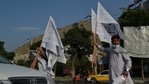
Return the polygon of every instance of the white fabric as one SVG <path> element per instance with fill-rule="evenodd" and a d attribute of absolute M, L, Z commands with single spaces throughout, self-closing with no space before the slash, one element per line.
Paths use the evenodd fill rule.
<path fill-rule="evenodd" d="M 125 81 L 126 83 L 126 81 L 123 75 L 119 76 L 115 78 L 114 78 L 113 82 L 114 80 L 113 84 L 123 84 Z"/>
<path fill-rule="evenodd" d="M 101 23 L 100 24 L 98 20 L 97 22 L 97 34 L 99 37 L 101 41 L 106 42 L 111 44 L 111 37 L 109 33 L 108 35 L 108 33 L 104 27 Z"/>
<path fill-rule="evenodd" d="M 113 23 L 117 24 L 117 23 L 112 17 L 105 9 L 98 1 L 98 11 L 100 16 L 99 17 L 101 23 Z"/>
<path fill-rule="evenodd" d="M 64 55 L 64 50 L 63 45 L 61 41 L 60 37 L 56 28 L 55 22 L 54 21 L 52 17 L 50 15 L 49 23 L 48 21 L 47 28 L 46 29 L 43 37 L 41 46 L 47 49 L 48 50 L 49 50 L 53 53 L 57 55 L 55 56 L 60 56 L 61 57 L 62 55 L 63 60 L 59 59 L 60 62 L 65 63 L 66 63 L 66 59 Z"/>
<path fill-rule="evenodd" d="M 124 39 L 124 35 L 121 30 L 119 25 L 112 17 L 104 8 L 98 1 L 97 16 L 97 33 L 101 41 L 102 41 L 106 42 L 111 43 L 111 36 L 115 35 L 119 35 L 121 39 L 125 40 Z"/>
<path fill-rule="evenodd" d="M 149 26 L 143 26 L 139 27 L 125 27 L 123 28 L 126 39 L 124 41 L 124 46 L 125 50 L 127 50 L 129 54 L 133 54 L 130 56 L 134 57 L 143 58 L 149 58 L 149 51 L 148 53 L 149 45 Z"/>
<path fill-rule="evenodd" d="M 53 54 L 49 53 L 48 54 L 48 67 L 53 68 L 53 67 L 56 62 L 58 58 L 58 57 Z"/>
<path fill-rule="evenodd" d="M 91 16 L 92 22 L 91 20 L 92 24 L 91 23 L 92 27 L 92 32 L 95 33 L 96 29 L 95 31 L 96 28 L 97 16 L 93 9 L 91 9 Z"/>
<path fill-rule="evenodd" d="M 106 42 L 111 43 L 111 37 L 109 33 L 108 35 L 108 33 L 102 24 L 102 18 L 101 20 L 102 14 L 101 15 L 100 11 L 102 7 L 99 5 L 102 5 L 98 2 L 97 15 L 97 35 L 99 36 L 100 40 Z"/>
<path fill-rule="evenodd" d="M 50 15 L 50 18 L 48 22 L 47 27 L 44 34 L 42 41 L 44 41 L 41 43 L 44 43 L 40 46 L 47 48 L 45 49 L 48 49 L 54 53 L 54 54 L 58 55 L 59 53 L 58 54 L 56 46 L 61 47 L 59 48 L 63 49 L 63 47 L 60 37 L 56 28 L 55 22 L 54 21 Z M 62 52 L 61 54 L 63 54 Z"/>
<path fill-rule="evenodd" d="M 47 64 L 45 60 L 40 57 L 38 59 L 38 69 L 41 71 L 47 70 L 46 69 L 47 65 L 46 67 Z"/>
<path fill-rule="evenodd" d="M 51 76 L 55 77 L 55 75 L 53 71 L 52 72 L 52 68 L 49 68 L 45 60 L 40 57 L 38 59 L 38 68 L 40 71 L 44 71 L 50 74 Z M 52 65 L 51 63 L 50 65 Z"/>
<path fill-rule="evenodd" d="M 54 21 L 52 17 L 50 16 L 45 32 L 42 40 L 41 46 L 45 48 L 46 49 L 46 53 L 48 60 L 47 67 L 50 73 L 53 75 L 53 73 L 52 69 L 54 65 L 56 62 L 57 61 L 61 62 L 62 63 L 66 63 L 66 59 L 64 55 L 64 50 L 63 45 L 61 41 L 60 37 L 56 28 L 55 22 Z"/>
<path fill-rule="evenodd" d="M 50 74 L 47 74 L 47 77 L 48 81 L 47 79 L 48 84 L 56 84 L 54 80 Z"/>

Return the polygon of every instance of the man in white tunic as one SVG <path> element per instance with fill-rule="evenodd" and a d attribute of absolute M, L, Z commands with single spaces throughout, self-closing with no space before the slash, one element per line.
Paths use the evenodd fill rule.
<path fill-rule="evenodd" d="M 117 84 L 134 84 L 130 76 L 129 70 L 130 70 L 132 66 L 132 62 L 126 51 L 126 50 L 123 49 L 120 45 L 120 37 L 118 35 L 114 35 L 111 39 L 112 42 L 112 46 L 108 48 L 104 48 L 99 46 L 101 50 L 102 49 L 103 50 L 108 54 L 109 58 L 109 80 L 110 80 L 109 84 L 114 84 L 116 80 L 117 82 L 119 79 L 117 80 L 114 79 L 120 78 L 120 76 L 123 76 L 125 78 L 125 82 L 120 82 Z"/>

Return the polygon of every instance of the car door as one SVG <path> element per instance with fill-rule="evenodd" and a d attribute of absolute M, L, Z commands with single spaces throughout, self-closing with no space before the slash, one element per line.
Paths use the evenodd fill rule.
<path fill-rule="evenodd" d="M 97 75 L 97 81 L 104 81 L 102 82 L 106 81 L 109 81 L 109 72 L 108 71 L 104 71 L 100 73 Z"/>

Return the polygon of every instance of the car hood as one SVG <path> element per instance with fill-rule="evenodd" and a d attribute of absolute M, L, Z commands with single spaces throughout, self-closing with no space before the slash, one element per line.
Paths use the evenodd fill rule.
<path fill-rule="evenodd" d="M 44 76 L 46 75 L 41 72 L 37 70 L 26 67 L 20 66 L 13 64 L 0 64 L 0 80 L 6 80 L 10 77 L 20 77 L 31 76 L 35 76 L 46 77 Z"/>

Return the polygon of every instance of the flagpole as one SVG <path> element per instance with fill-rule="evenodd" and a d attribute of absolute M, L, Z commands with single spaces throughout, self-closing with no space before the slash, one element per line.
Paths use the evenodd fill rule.
<path fill-rule="evenodd" d="M 93 40 L 94 44 L 93 48 L 94 47 L 93 53 L 94 63 L 93 65 L 93 62 L 92 63 L 92 69 L 93 67 L 93 66 L 95 63 L 94 71 L 95 69 L 95 75 L 97 75 L 97 68 L 96 55 L 96 43 L 95 45 L 96 41 L 96 34 L 94 32 L 93 38 L 94 42 Z"/>
<path fill-rule="evenodd" d="M 36 64 L 40 53 L 42 48 L 41 49 L 41 45 L 40 47 L 37 51 L 37 53 L 30 67 L 30 68 L 35 69 Z"/>
<path fill-rule="evenodd" d="M 92 26 L 93 40 L 93 52 L 92 57 L 93 55 L 92 66 L 92 73 L 95 72 L 94 74 L 97 74 L 97 68 L 96 55 L 96 44 L 97 46 L 96 41 L 96 37 L 97 23 L 97 16 L 95 12 L 94 13 L 93 9 L 91 9 L 92 19 Z"/>
<path fill-rule="evenodd" d="M 95 67 L 94 66 L 95 74 L 96 76 L 97 74 L 97 64 L 96 51 L 97 50 L 96 45 L 97 45 L 96 42 L 96 37 L 97 25 L 97 20 L 96 22 L 95 31 L 93 33 L 93 44 L 94 42 L 93 51 L 93 55 Z M 92 69 L 93 67 L 93 61 L 92 63 Z"/>

